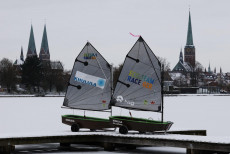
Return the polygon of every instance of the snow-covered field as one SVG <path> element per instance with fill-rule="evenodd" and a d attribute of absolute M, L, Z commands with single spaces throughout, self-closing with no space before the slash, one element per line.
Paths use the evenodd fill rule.
<path fill-rule="evenodd" d="M 46 133 L 55 131 L 56 132 L 70 132 L 70 127 L 61 123 L 61 114 L 84 114 L 84 112 L 70 109 L 65 109 L 61 108 L 64 97 L 0 97 L 0 135 L 8 135 L 24 133 L 29 134 L 35 134 L 41 132 Z M 171 129 L 173 130 L 190 129 L 206 129 L 209 136 L 230 136 L 230 124 L 228 121 L 230 114 L 229 110 L 230 106 L 230 96 L 216 96 L 212 95 L 202 96 L 189 95 L 187 96 L 177 96 L 165 97 L 165 101 L 164 120 L 169 121 L 175 122 Z M 156 113 L 137 111 L 131 111 L 134 117 L 140 117 L 147 118 L 160 119 L 161 115 Z M 94 116 L 106 118 L 110 116 L 110 113 L 102 112 L 97 112 L 87 111 L 86 115 L 90 116 Z M 128 110 L 117 108 L 113 108 L 113 115 L 129 115 Z"/>

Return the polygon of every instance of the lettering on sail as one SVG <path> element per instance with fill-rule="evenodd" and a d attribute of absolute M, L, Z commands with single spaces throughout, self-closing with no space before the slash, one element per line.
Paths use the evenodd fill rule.
<path fill-rule="evenodd" d="M 77 71 L 75 75 L 74 79 L 76 82 L 80 82 L 80 83 L 89 85 L 103 89 L 104 89 L 105 83 L 106 83 L 106 79 L 105 79 L 98 77 L 94 76 L 78 71 Z"/>
<path fill-rule="evenodd" d="M 145 88 L 149 89 L 153 89 L 152 88 L 154 82 L 154 79 L 151 78 L 145 75 L 143 75 L 139 73 L 135 72 L 131 70 L 130 70 L 129 74 L 127 78 L 127 82 L 128 81 L 135 84 L 142 86 Z"/>
<path fill-rule="evenodd" d="M 92 60 L 96 59 L 97 55 L 97 53 L 85 53 L 84 55 L 84 59 L 94 59 Z"/>
<path fill-rule="evenodd" d="M 135 104 L 135 102 L 131 101 L 127 101 L 127 100 L 122 97 L 124 96 L 119 95 L 118 97 L 117 95 L 116 101 L 120 103 L 124 102 L 125 103 L 129 105 L 134 106 Z"/>

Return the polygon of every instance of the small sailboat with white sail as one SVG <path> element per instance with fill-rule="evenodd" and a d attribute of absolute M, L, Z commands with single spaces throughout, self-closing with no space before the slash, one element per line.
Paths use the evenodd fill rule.
<path fill-rule="evenodd" d="M 171 122 L 163 122 L 163 93 L 162 78 L 161 69 L 161 64 L 155 55 L 141 36 L 139 38 L 130 51 L 126 56 L 121 72 L 118 79 L 114 90 L 113 99 L 111 99 L 110 105 L 113 106 L 131 110 L 148 111 L 157 112 L 162 114 L 162 120 L 152 120 L 152 118 L 148 119 L 132 117 L 131 113 L 129 118 L 129 116 L 111 116 L 110 120 L 114 127 L 119 127 L 119 132 L 122 134 L 126 134 L 129 130 L 133 130 L 138 131 L 142 133 L 145 132 L 166 131 L 170 128 L 173 123 Z"/>
<path fill-rule="evenodd" d="M 63 106 L 70 109 L 77 109 L 87 111 L 100 111 L 98 112 L 108 111 L 109 107 L 108 106 L 111 99 L 112 84 L 111 66 L 98 51 L 93 47 L 91 43 L 87 42 L 86 44 L 75 60 L 74 64 L 68 85 L 66 94 L 64 99 Z M 71 126 L 71 130 L 76 133 L 81 128 L 87 128 L 91 130 L 98 130 L 112 127 L 108 118 L 96 118 L 96 116 L 86 116 L 84 113 L 84 116 L 80 115 L 68 114 L 70 115 L 62 115 L 62 123 L 66 124 Z"/>

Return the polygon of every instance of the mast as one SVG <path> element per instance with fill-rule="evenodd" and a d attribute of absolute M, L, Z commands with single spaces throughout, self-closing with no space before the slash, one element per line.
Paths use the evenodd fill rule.
<path fill-rule="evenodd" d="M 113 89 L 114 91 L 113 86 L 113 64 L 110 65 L 111 69 L 111 97 L 113 94 Z"/>
<path fill-rule="evenodd" d="M 162 69 L 161 82 L 161 88 L 162 86 L 161 90 L 162 104 L 162 111 L 161 120 L 163 123 L 164 115 L 164 95 L 163 97 L 164 92 L 163 88 L 164 78 L 164 64 L 162 64 Z"/>
<path fill-rule="evenodd" d="M 111 101 L 113 98 L 113 90 L 114 92 L 113 85 L 113 64 L 110 65 L 111 69 Z M 112 115 L 112 105 L 111 107 L 111 117 Z"/>

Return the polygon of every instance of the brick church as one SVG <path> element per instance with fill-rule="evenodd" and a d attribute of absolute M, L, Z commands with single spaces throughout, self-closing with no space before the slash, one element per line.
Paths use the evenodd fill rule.
<path fill-rule="evenodd" d="M 195 47 L 193 43 L 192 26 L 191 22 L 191 18 L 190 11 L 189 12 L 189 19 L 188 23 L 187 38 L 186 44 L 184 48 L 184 59 L 183 56 L 182 49 L 181 49 L 178 63 L 176 65 L 173 69 L 172 71 L 175 72 L 192 72 L 195 68 L 196 61 L 195 52 Z"/>
<path fill-rule="evenodd" d="M 46 24 L 44 27 L 44 29 L 41 44 L 41 46 L 39 56 L 40 62 L 41 60 L 42 67 L 48 68 L 53 72 L 63 72 L 64 69 L 60 61 L 51 61 L 50 59 L 50 55 L 48 41 L 46 28 Z M 22 69 L 22 67 L 21 67 L 24 63 L 27 57 L 35 56 L 38 57 L 35 42 L 33 30 L 33 26 L 31 25 L 29 40 L 27 52 L 25 60 L 24 58 L 23 49 L 21 46 L 21 50 L 20 59 L 16 59 L 13 65 L 16 69 L 16 76 L 18 81 L 16 82 L 20 84 Z"/>
<path fill-rule="evenodd" d="M 44 29 L 42 39 L 40 51 L 39 55 L 39 59 L 40 59 L 42 63 L 47 65 L 48 64 L 51 68 L 52 69 L 58 69 L 63 70 L 63 67 L 60 61 L 51 61 L 50 59 L 50 55 L 48 41 L 46 28 L 46 24 L 44 27 Z M 29 41 L 28 46 L 26 57 L 26 58 L 32 56 L 36 56 L 38 57 L 36 48 L 34 34 L 33 30 L 33 26 L 31 25 Z M 21 52 L 20 59 L 16 59 L 16 61 L 14 63 L 15 66 L 19 66 L 23 64 L 25 60 L 24 58 L 23 49 L 21 46 Z"/>
<path fill-rule="evenodd" d="M 45 24 L 44 28 L 42 40 L 39 56 L 39 59 L 42 61 L 50 61 L 50 56 L 48 42 L 46 29 L 46 25 Z M 28 48 L 27 52 L 26 57 L 34 56 L 38 56 L 36 50 L 36 48 L 34 36 L 33 29 L 32 25 L 31 24 L 30 36 L 29 41 Z"/>

